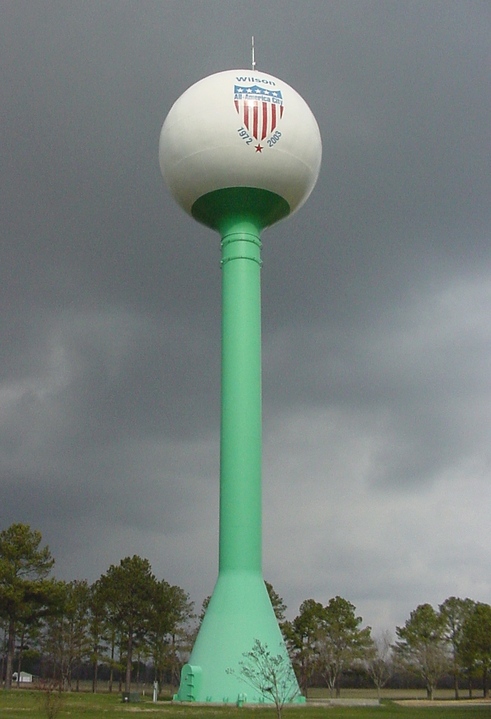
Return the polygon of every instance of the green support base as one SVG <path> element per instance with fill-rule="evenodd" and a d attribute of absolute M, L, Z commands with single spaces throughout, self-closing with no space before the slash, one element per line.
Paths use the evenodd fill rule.
<path fill-rule="evenodd" d="M 268 647 L 272 654 L 282 654 L 288 662 L 286 648 L 262 576 L 256 573 L 231 571 L 220 574 L 188 663 L 183 667 L 180 688 L 176 698 L 181 701 L 244 704 L 270 703 L 271 699 L 262 695 L 246 684 L 241 677 L 239 663 L 244 660 L 243 653 L 251 650 L 256 639 Z"/>

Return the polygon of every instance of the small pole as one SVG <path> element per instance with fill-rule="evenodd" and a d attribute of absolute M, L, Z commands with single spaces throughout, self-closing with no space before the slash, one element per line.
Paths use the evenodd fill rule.
<path fill-rule="evenodd" d="M 253 35 L 251 39 L 252 60 L 252 71 L 254 72 L 256 68 L 255 51 L 255 39 Z"/>

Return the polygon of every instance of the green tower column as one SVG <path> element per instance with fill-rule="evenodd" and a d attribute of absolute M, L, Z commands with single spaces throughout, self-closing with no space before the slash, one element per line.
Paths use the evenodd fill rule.
<path fill-rule="evenodd" d="M 260 232 L 270 219 L 287 215 L 290 209 L 284 200 L 270 192 L 248 188 L 229 188 L 205 195 L 193 206 L 193 215 L 203 223 L 218 230 L 221 236 L 222 302 L 222 375 L 220 463 L 220 525 L 218 578 L 189 661 L 183 668 L 179 692 L 176 698 L 183 701 L 235 703 L 239 700 L 251 703 L 267 702 L 272 699 L 246 685 L 240 675 L 240 663 L 257 639 L 274 654 L 282 654 L 289 665 L 287 651 L 265 585 L 262 573 L 262 505 L 261 335 L 261 299 L 260 295 L 261 251 Z"/>
<path fill-rule="evenodd" d="M 262 571 L 261 452 L 261 365 L 260 240 L 257 230 L 248 223 L 242 222 L 226 231 L 222 238 L 222 340 L 220 490 L 220 520 L 219 571 Z"/>

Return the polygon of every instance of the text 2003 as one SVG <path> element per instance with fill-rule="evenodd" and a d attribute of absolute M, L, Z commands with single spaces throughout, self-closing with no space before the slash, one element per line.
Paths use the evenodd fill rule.
<path fill-rule="evenodd" d="M 267 141 L 268 146 L 271 147 L 277 143 L 281 136 L 281 132 L 280 131 L 276 131 Z"/>

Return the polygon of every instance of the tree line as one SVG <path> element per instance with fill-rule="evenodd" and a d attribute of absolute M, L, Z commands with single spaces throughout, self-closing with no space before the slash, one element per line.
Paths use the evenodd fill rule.
<path fill-rule="evenodd" d="M 0 675 L 6 689 L 11 689 L 14 674 L 26 666 L 37 666 L 41 675 L 56 682 L 64 689 L 78 689 L 81 677 L 90 678 L 95 693 L 102 670 L 112 692 L 114 682 L 127 691 L 142 669 L 150 668 L 152 680 L 178 684 L 181 667 L 186 661 L 209 598 L 205 599 L 201 613 L 197 618 L 190 596 L 182 589 L 154 576 L 149 561 L 136 555 L 122 559 L 118 565 L 113 565 L 91 585 L 86 580 L 62 581 L 51 576 L 55 562 L 48 547 L 42 545 L 42 534 L 23 523 L 17 523 L 0 532 L 0 629 L 3 633 Z M 285 619 L 286 606 L 271 584 L 265 583 L 302 691 L 307 696 L 309 686 L 323 682 L 334 696 L 340 694 L 342 678 L 351 673 L 368 677 L 379 692 L 397 672 L 419 677 L 431 699 L 439 679 L 451 676 L 457 699 L 464 681 L 471 697 L 474 684 L 478 680 L 486 697 L 491 664 L 491 605 L 451 596 L 435 609 L 429 604 L 418 605 L 402 627 L 396 627 L 396 642 L 387 631 L 377 638 L 356 612 L 356 606 L 338 595 L 325 605 L 312 599 L 303 602 L 296 617 L 291 622 Z"/>
<path fill-rule="evenodd" d="M 110 690 L 116 672 L 124 681 L 125 691 L 130 691 L 133 663 L 136 656 L 138 668 L 147 661 L 152 663 L 156 680 L 162 682 L 166 673 L 178 673 L 182 660 L 181 653 L 188 649 L 187 625 L 193 617 L 193 604 L 184 590 L 154 576 L 149 561 L 136 556 L 123 558 L 119 565 L 111 565 L 105 574 L 90 586 L 86 580 L 62 581 L 49 576 L 55 562 L 47 546 L 41 548 L 41 533 L 19 522 L 0 532 L 0 619 L 4 633 L 4 649 L 1 662 L 2 676 L 6 690 L 11 688 L 14 668 L 19 678 L 23 661 L 37 659 L 43 675 L 54 679 L 64 688 L 71 689 L 74 681 L 77 689 L 82 669 L 90 668 L 93 692 L 97 690 L 98 674 L 102 666 L 108 667 Z"/>
<path fill-rule="evenodd" d="M 434 691 L 439 681 L 446 676 L 451 676 L 456 699 L 464 679 L 471 698 L 474 682 L 479 678 L 485 698 L 489 695 L 488 678 L 491 662 L 491 605 L 451 596 L 435 609 L 428 603 L 419 605 L 411 614 L 403 626 L 396 627 L 396 640 L 393 644 L 388 631 L 375 638 L 369 626 L 362 627 L 362 618 L 356 615 L 355 605 L 337 595 L 324 606 L 311 598 L 302 603 L 298 616 L 291 622 L 284 622 L 282 628 L 302 690 L 306 696 L 314 677 L 321 677 L 333 695 L 339 696 L 341 679 L 346 672 L 361 672 L 370 678 L 379 692 L 397 672 L 418 677 L 424 684 L 429 699 L 433 699 Z"/>

